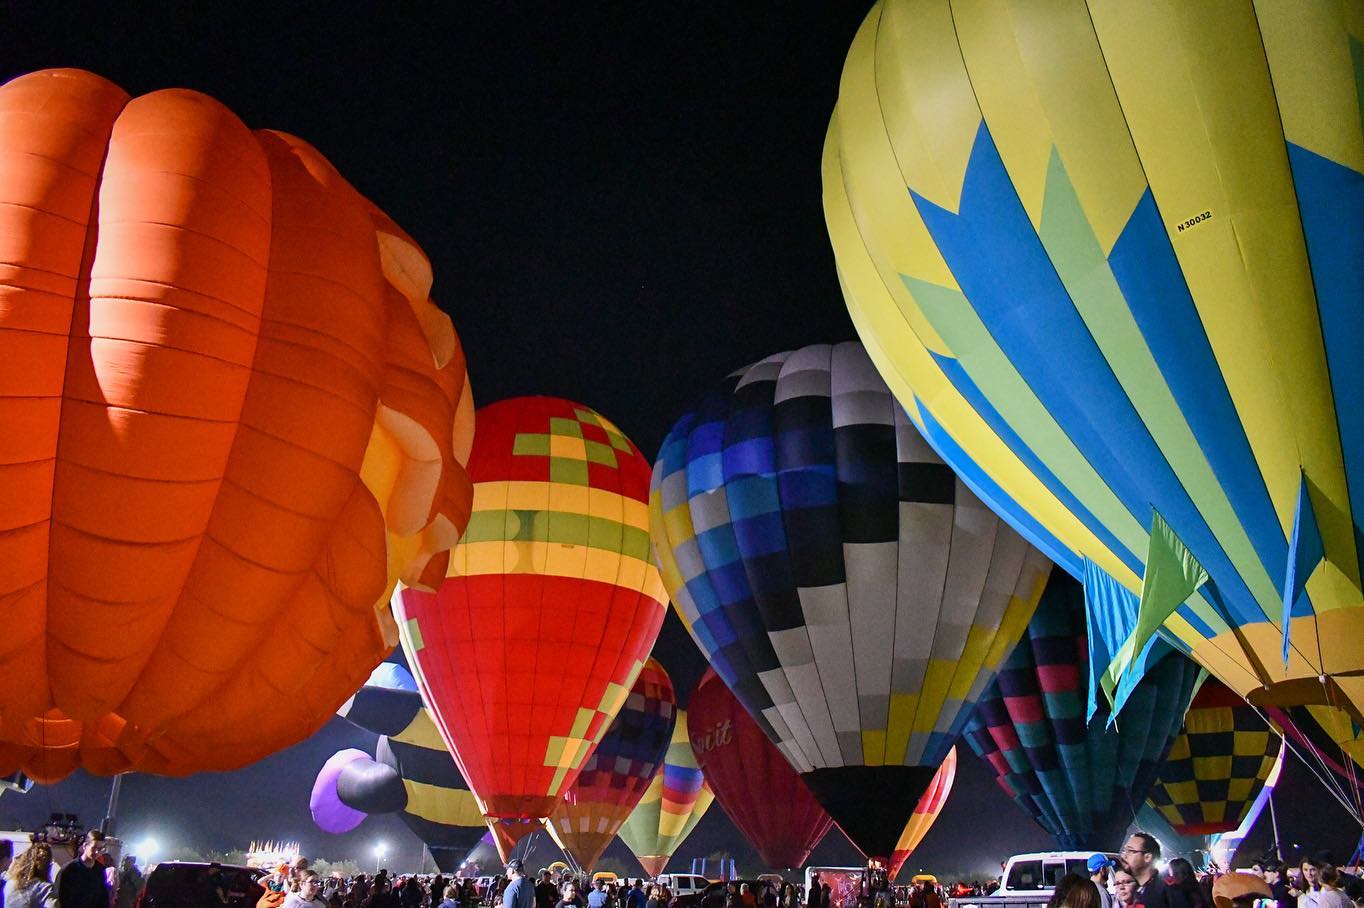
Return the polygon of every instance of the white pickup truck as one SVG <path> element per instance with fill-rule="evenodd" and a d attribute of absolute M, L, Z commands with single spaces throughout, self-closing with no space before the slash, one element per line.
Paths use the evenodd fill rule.
<path fill-rule="evenodd" d="M 1002 904 L 1014 908 L 1026 908 L 1030 906 L 1046 906 L 1058 882 L 1070 872 L 1088 878 L 1087 861 L 1096 851 L 1068 851 L 1063 852 L 1028 853 L 1011 856 L 1005 865 L 1000 888 L 990 896 L 971 896 L 949 899 L 950 908 L 999 908 Z M 1111 860 L 1117 860 L 1117 854 L 1103 853 Z"/>

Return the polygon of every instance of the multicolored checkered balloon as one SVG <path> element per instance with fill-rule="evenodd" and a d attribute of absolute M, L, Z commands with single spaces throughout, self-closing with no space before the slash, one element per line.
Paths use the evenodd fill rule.
<path fill-rule="evenodd" d="M 1198 675 L 1197 665 L 1173 651 L 1156 663 L 1134 690 L 1116 725 L 1109 725 L 1109 712 L 1103 704 L 1091 723 L 1086 724 L 1087 654 L 1083 590 L 1076 580 L 1055 571 L 1024 637 L 981 700 L 964 736 L 971 749 L 992 767 L 1002 788 L 1065 849 L 1110 850 L 1134 815 L 1155 780 L 1179 727 Z"/>
<path fill-rule="evenodd" d="M 573 787 L 545 823 L 555 841 L 582 868 L 591 870 L 661 769 L 676 724 L 676 698 L 671 680 L 659 661 L 649 659 L 622 708 L 588 760 Z"/>

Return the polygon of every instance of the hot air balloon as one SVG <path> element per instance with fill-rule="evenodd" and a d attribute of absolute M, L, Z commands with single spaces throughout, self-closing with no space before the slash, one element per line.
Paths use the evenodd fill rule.
<path fill-rule="evenodd" d="M 438 867 L 445 872 L 457 869 L 462 859 L 487 830 L 486 823 L 422 701 L 414 679 L 405 667 L 400 649 L 376 669 L 365 684 L 337 713 L 365 731 L 380 735 L 373 757 L 354 749 L 341 751 L 327 761 L 314 783 L 310 804 L 315 823 L 327 832 L 340 833 L 357 827 L 367 815 L 397 812 L 407 827 L 426 845 Z"/>
<path fill-rule="evenodd" d="M 825 213 L 849 310 L 877 365 L 926 438 L 997 511 L 1085 585 L 1108 633 L 1099 670 L 1109 694 L 1135 677 L 1150 633 L 1156 630 L 1257 706 L 1329 706 L 1364 724 L 1364 612 L 1360 560 L 1364 547 L 1364 410 L 1355 401 L 1364 367 L 1364 151 L 1357 84 L 1358 17 L 1336 4 L 1073 4 L 1025 6 L 1001 16 L 987 6 L 885 0 L 874 7 L 850 49 L 823 154 Z"/>
<path fill-rule="evenodd" d="M 616 717 L 587 761 L 572 788 L 545 823 L 557 845 L 584 870 L 593 868 L 662 767 L 676 721 L 676 699 L 671 680 L 661 664 L 649 658 Z"/>
<path fill-rule="evenodd" d="M 1179 835 L 1210 835 L 1235 830 L 1248 813 L 1275 764 L 1283 743 L 1257 711 L 1220 682 L 1209 679 L 1200 687 L 1184 717 L 1183 724 L 1148 799 Z"/>
<path fill-rule="evenodd" d="M 1156 809 L 1149 798 L 1138 813 L 1134 827 L 1156 836 L 1162 847 L 1162 854 L 1168 858 L 1176 855 L 1185 856 L 1199 869 L 1214 864 L 1223 869 L 1230 867 L 1238 849 L 1268 804 L 1282 768 L 1287 749 L 1282 739 L 1275 737 L 1278 747 L 1276 759 L 1263 785 L 1238 826 L 1229 831 L 1203 835 L 1183 835 L 1175 831 L 1162 812 Z"/>
<path fill-rule="evenodd" d="M 670 858 L 699 822 L 714 801 L 714 794 L 706 783 L 692 751 L 686 710 L 678 709 L 676 722 L 661 770 L 655 775 L 634 810 L 618 832 L 619 836 L 640 862 L 648 876 L 655 877 L 664 872 Z"/>
<path fill-rule="evenodd" d="M 709 668 L 700 680 L 690 702 L 691 746 L 696 760 L 722 808 L 770 868 L 799 868 L 826 834 L 833 822 L 780 752 L 713 670 Z"/>
<path fill-rule="evenodd" d="M 945 804 L 952 789 L 957 767 L 957 749 L 954 745 L 916 806 L 891 855 L 887 869 L 888 879 L 894 880 L 908 858 L 918 846 L 933 825 Z"/>
<path fill-rule="evenodd" d="M 468 517 L 472 492 L 463 464 L 472 435 L 472 406 L 462 351 L 448 318 L 430 301 L 431 267 L 413 240 L 344 180 L 317 150 L 284 132 L 248 130 L 230 110 L 202 93 L 174 88 L 134 98 L 95 74 L 63 69 L 25 74 L 0 89 L 0 439 L 0 595 L 10 631 L 0 648 L 0 773 L 20 769 L 39 781 L 54 782 L 80 767 L 100 775 L 136 771 L 174 775 L 239 767 L 311 735 L 397 642 L 387 597 L 396 581 L 434 586 Z"/>
<path fill-rule="evenodd" d="M 653 475 L 650 524 L 656 555 L 679 615 L 715 669 L 849 837 L 868 857 L 889 857 L 913 809 L 962 729 L 976 698 L 1026 626 L 1051 566 L 966 489 L 913 429 L 857 342 L 781 353 L 738 372 L 675 425 L 663 444 Z"/>
<path fill-rule="evenodd" d="M 487 817 L 536 820 L 551 814 L 622 705 L 644 665 L 662 624 L 667 598 L 650 556 L 647 532 L 648 462 L 614 425 L 585 406 L 557 398 L 529 396 L 482 407 L 469 471 L 474 483 L 473 517 L 437 594 L 405 589 L 395 602 L 417 678 L 444 738 Z"/>
<path fill-rule="evenodd" d="M 1119 722 L 1111 723 L 1105 706 L 1094 719 L 1086 722 L 1085 691 L 1087 653 L 1083 591 L 1075 581 L 1060 572 L 1054 573 L 1025 635 L 982 698 L 964 737 L 974 752 L 991 766 L 1002 789 L 1065 850 L 1111 848 L 1132 820 L 1155 781 L 1177 735 L 1199 673 L 1196 665 L 1178 653 L 1166 653 L 1137 685 Z"/>

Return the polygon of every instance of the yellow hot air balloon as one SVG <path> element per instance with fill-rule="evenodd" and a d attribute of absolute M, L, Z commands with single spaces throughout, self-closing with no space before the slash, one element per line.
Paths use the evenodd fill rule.
<path fill-rule="evenodd" d="M 1359 3 L 1029 3 L 884 0 L 869 15 L 849 51 L 824 150 L 824 208 L 849 311 L 875 363 L 913 420 L 948 463 L 1021 532 L 1087 585 L 1093 631 L 1103 641 L 1097 679 L 1120 701 L 1156 631 L 1259 706 L 1316 707 L 1342 740 L 1364 722 L 1364 602 L 1360 585 L 1364 491 L 1364 411 L 1356 402 L 1364 370 L 1364 145 L 1356 73 L 1364 16 Z"/>

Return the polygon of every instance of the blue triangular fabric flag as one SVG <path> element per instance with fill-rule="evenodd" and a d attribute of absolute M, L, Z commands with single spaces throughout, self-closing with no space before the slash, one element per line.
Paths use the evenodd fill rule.
<path fill-rule="evenodd" d="M 1135 627 L 1139 602 L 1138 598 L 1104 570 L 1086 557 L 1083 564 L 1083 579 L 1088 643 L 1089 671 L 1088 700 L 1086 722 L 1093 720 L 1099 704 L 1099 692 L 1102 688 L 1111 707 L 1114 700 L 1103 684 L 1104 675 L 1114 656 Z"/>
<path fill-rule="evenodd" d="M 1099 707 L 1099 693 L 1101 689 L 1110 708 L 1109 724 L 1112 725 L 1129 696 L 1148 670 L 1175 649 L 1158 636 L 1150 637 L 1122 675 L 1113 678 L 1110 685 L 1106 676 L 1112 661 L 1136 628 L 1140 605 L 1140 599 L 1105 571 L 1086 558 L 1084 562 L 1084 581 L 1089 659 L 1089 677 L 1086 722 L 1091 722 Z"/>
<path fill-rule="evenodd" d="M 1290 645 L 1290 626 L 1295 607 L 1303 595 L 1307 581 L 1324 558 L 1324 546 L 1308 490 L 1305 474 L 1301 474 L 1292 532 L 1290 539 L 1286 573 L 1283 590 L 1282 625 L 1282 656 L 1285 667 L 1289 661 Z"/>

